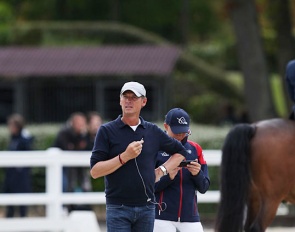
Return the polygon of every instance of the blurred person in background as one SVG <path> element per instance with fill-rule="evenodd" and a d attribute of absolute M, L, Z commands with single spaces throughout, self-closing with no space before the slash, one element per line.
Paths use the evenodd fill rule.
<path fill-rule="evenodd" d="M 87 119 L 87 125 L 88 129 L 87 140 L 87 150 L 92 151 L 94 144 L 95 139 L 97 132 L 102 124 L 103 121 L 102 118 L 98 112 L 94 111 L 91 111 L 86 114 Z M 86 191 L 92 191 L 93 189 L 91 179 L 89 173 L 89 168 L 83 168 L 83 179 L 84 177 L 83 184 L 83 190 Z"/>
<path fill-rule="evenodd" d="M 8 151 L 27 151 L 32 150 L 33 142 L 33 138 L 28 131 L 24 128 L 25 124 L 25 120 L 21 115 L 17 114 L 13 114 L 8 117 L 7 124 L 10 135 L 10 140 L 8 146 Z M 31 172 L 30 168 L 26 167 L 10 167 L 5 169 L 4 186 L 3 193 L 28 193 L 32 191 L 31 176 Z M 6 217 L 13 217 L 15 214 L 15 209 L 19 207 L 19 214 L 21 218 L 27 216 L 27 206 L 7 206 L 6 213 Z"/>
<path fill-rule="evenodd" d="M 88 132 L 88 149 L 86 150 L 92 150 L 93 148 L 94 143 L 96 134 L 98 130 L 102 124 L 103 122 L 102 118 L 99 113 L 98 113 L 94 111 L 90 111 L 92 112 L 88 112 L 87 116 Z"/>
<path fill-rule="evenodd" d="M 67 151 L 83 151 L 87 150 L 88 141 L 87 140 L 87 123 L 86 116 L 80 112 L 76 112 L 71 115 L 66 124 L 65 127 L 60 130 L 57 136 L 53 146 L 61 149 Z M 74 168 L 63 168 L 63 192 L 83 191 L 88 189 L 84 189 L 84 183 L 83 168 L 76 167 Z"/>
<path fill-rule="evenodd" d="M 156 199 L 159 204 L 155 212 L 155 217 L 154 232 L 176 232 L 176 230 L 180 232 L 194 231 L 197 232 L 203 232 L 203 228 L 200 219 L 197 203 L 197 196 L 196 192 L 204 193 L 209 189 L 210 183 L 207 164 L 204 159 L 202 149 L 200 145 L 187 139 L 190 134 L 189 124 L 190 126 L 190 117 L 183 109 L 175 108 L 169 111 L 165 117 L 164 128 L 169 136 L 181 142 L 186 149 L 188 154 L 185 160 L 191 160 L 192 162 L 183 167 L 178 167 L 168 173 L 169 174 L 161 178 L 160 181 L 155 184 L 155 193 Z M 167 161 L 171 156 L 165 152 L 161 151 L 158 154 L 156 167 L 158 167 Z"/>

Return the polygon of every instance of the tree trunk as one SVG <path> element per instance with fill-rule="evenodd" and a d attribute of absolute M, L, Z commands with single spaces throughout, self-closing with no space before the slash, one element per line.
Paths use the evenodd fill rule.
<path fill-rule="evenodd" d="M 260 31 L 257 19 L 257 14 L 254 0 L 228 0 L 231 20 L 233 25 L 237 45 L 238 57 L 240 65 L 244 78 L 244 91 L 246 103 L 251 121 L 256 121 L 268 118 L 274 117 L 274 110 L 270 90 L 270 82 L 268 78 L 268 72 L 260 35 Z"/>

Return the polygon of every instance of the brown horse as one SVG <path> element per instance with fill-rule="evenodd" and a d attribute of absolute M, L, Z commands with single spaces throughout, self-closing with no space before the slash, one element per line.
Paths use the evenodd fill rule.
<path fill-rule="evenodd" d="M 220 185 L 221 197 L 215 227 L 215 232 L 241 232 L 245 230 L 247 232 L 263 232 L 271 223 L 275 217 L 278 206 L 283 200 L 295 204 L 295 122 L 290 120 L 280 119 L 271 119 L 252 124 L 240 124 L 233 127 L 226 137 L 222 150 L 221 177 L 221 187 Z"/>

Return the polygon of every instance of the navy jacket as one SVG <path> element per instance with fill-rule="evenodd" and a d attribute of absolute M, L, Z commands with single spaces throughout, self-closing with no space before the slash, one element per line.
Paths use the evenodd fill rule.
<path fill-rule="evenodd" d="M 30 168 L 26 167 L 11 167 L 5 169 L 4 187 L 3 192 L 6 193 L 27 193 L 32 191 L 31 180 L 31 175 Z M 8 150 L 11 151 L 25 151 L 32 150 L 33 137 L 28 134 L 24 131 L 18 135 L 12 135 L 8 146 Z"/>
<path fill-rule="evenodd" d="M 90 161 L 91 163 L 91 168 L 98 162 L 108 160 L 117 156 L 124 151 L 131 142 L 144 139 L 143 148 L 141 154 L 135 159 L 131 160 L 111 174 L 105 176 L 105 184 L 106 202 L 112 204 L 121 204 L 133 206 L 147 205 L 147 199 L 149 198 L 154 201 L 155 172 L 154 174 L 157 154 L 160 149 L 170 154 L 179 153 L 186 157 L 186 150 L 181 143 L 176 140 L 171 138 L 157 126 L 149 122 L 145 121 L 140 117 L 141 123 L 134 132 L 130 126 L 123 123 L 120 115 L 116 120 L 102 125 L 99 130 L 96 137 L 95 142 Z"/>
<path fill-rule="evenodd" d="M 157 202 L 161 205 L 163 211 L 161 211 L 159 205 L 156 209 L 156 219 L 185 222 L 200 222 L 200 220 L 197 203 L 197 191 L 204 194 L 208 189 L 210 185 L 210 181 L 206 162 L 203 157 L 202 148 L 198 144 L 191 141 L 182 141 L 188 153 L 186 160 L 194 160 L 197 158 L 199 163 L 201 164 L 201 171 L 194 177 L 186 168 L 182 168 L 172 181 L 168 175 L 163 177 L 155 184 L 155 194 Z M 159 166 L 165 162 L 171 156 L 165 152 L 162 151 L 158 153 L 157 166 Z"/>

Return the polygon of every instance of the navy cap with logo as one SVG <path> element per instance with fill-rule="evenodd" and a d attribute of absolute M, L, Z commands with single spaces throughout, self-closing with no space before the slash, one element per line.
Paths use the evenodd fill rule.
<path fill-rule="evenodd" d="M 180 108 L 174 108 L 170 110 L 165 117 L 165 123 L 169 125 L 171 129 L 174 134 L 187 133 L 189 132 L 190 117 L 189 116 L 187 113 L 187 112 Z"/>

